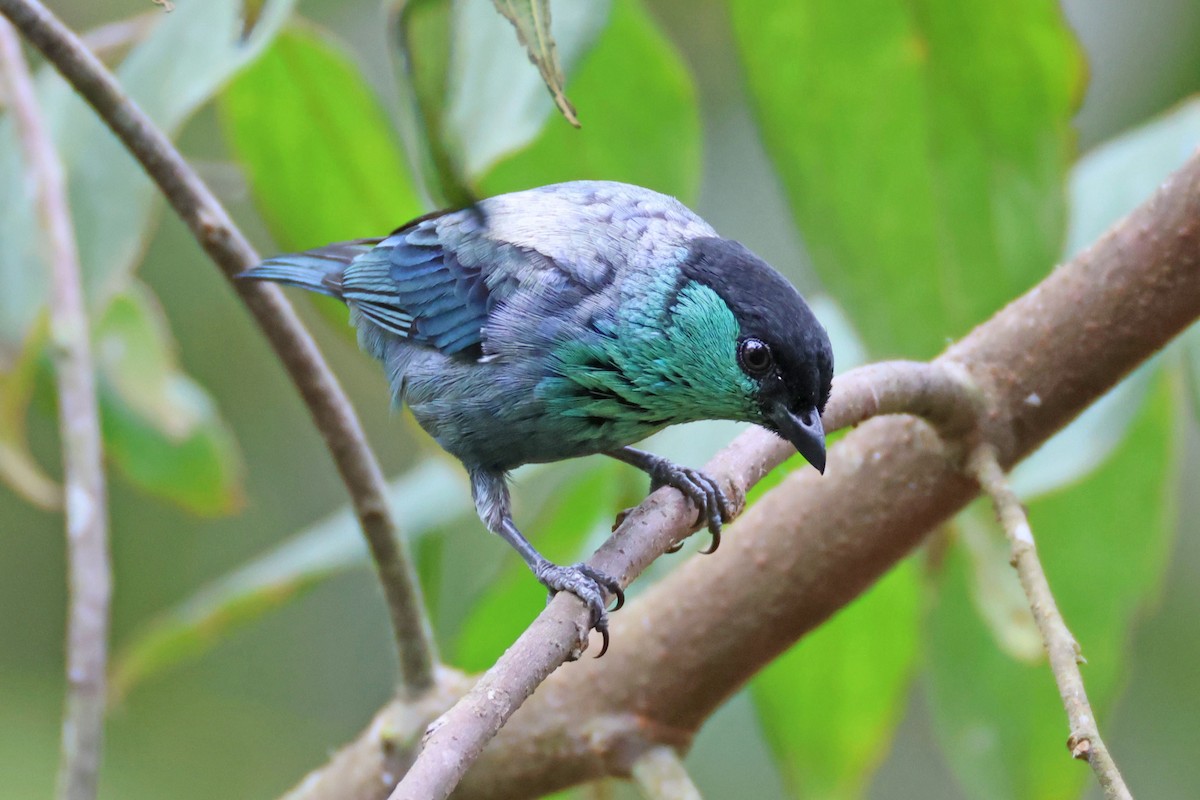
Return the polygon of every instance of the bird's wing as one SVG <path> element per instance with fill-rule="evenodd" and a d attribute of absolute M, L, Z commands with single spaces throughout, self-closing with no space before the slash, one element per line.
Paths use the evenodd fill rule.
<path fill-rule="evenodd" d="M 522 343 L 489 341 L 498 338 L 541 338 L 534 329 L 608 288 L 629 265 L 657 263 L 688 238 L 712 234 L 712 229 L 675 200 L 637 187 L 601 182 L 575 182 L 490 198 L 475 207 L 419 219 L 400 229 L 346 267 L 341 286 L 343 296 L 368 320 L 397 335 L 448 354 L 496 352 L 503 345 Z M 489 325 L 496 309 L 506 308 L 504 324 Z"/>
<path fill-rule="evenodd" d="M 462 263 L 453 250 L 444 246 L 438 237 L 435 218 L 418 221 L 400 229 L 346 267 L 341 284 L 342 297 L 363 316 L 382 328 L 396 335 L 449 354 L 459 353 L 480 346 L 482 329 L 492 304 L 492 299 L 479 265 Z"/>

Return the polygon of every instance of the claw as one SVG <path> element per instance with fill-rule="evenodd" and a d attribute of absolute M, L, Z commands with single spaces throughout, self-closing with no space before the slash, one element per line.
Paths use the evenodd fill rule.
<path fill-rule="evenodd" d="M 607 622 L 607 619 L 602 619 L 595 625 L 595 630 L 601 634 L 602 638 L 602 646 L 600 650 L 594 658 L 600 658 L 606 653 L 610 643 L 610 639 Z"/>
<path fill-rule="evenodd" d="M 652 489 L 666 484 L 674 487 L 690 499 L 697 510 L 697 525 L 704 524 L 713 538 L 709 548 L 699 551 L 708 555 L 716 550 L 720 543 L 723 523 L 730 521 L 732 517 L 729 501 L 724 492 L 714 479 L 699 470 L 673 465 L 669 465 L 660 475 L 656 475 L 652 484 Z M 667 552 L 675 552 L 680 546 L 676 546 Z"/>
<path fill-rule="evenodd" d="M 560 591 L 568 591 L 577 596 L 590 609 L 592 618 L 591 627 L 602 635 L 602 647 L 597 657 L 604 655 L 609 646 L 608 613 L 604 601 L 604 589 L 615 597 L 614 613 L 624 605 L 625 595 L 619 583 L 612 577 L 584 563 L 563 567 L 546 562 L 535 570 L 535 575 L 548 589 L 551 596 Z"/>

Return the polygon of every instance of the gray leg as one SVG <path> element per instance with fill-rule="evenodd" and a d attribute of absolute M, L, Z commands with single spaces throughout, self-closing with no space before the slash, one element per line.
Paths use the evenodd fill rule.
<path fill-rule="evenodd" d="M 617 599 L 613 611 L 618 610 L 624 604 L 624 594 L 618 582 L 610 576 L 583 563 L 566 566 L 555 565 L 540 554 L 515 526 L 511 514 L 509 493 L 504 474 L 486 470 L 470 470 L 473 496 L 479 516 L 489 530 L 503 538 L 523 559 L 540 582 L 547 587 L 551 595 L 564 590 L 576 595 L 588 606 L 592 614 L 592 627 L 602 635 L 603 641 L 598 657 L 605 655 L 609 642 L 607 611 L 605 605 L 605 590 Z"/>
<path fill-rule="evenodd" d="M 720 543 L 722 524 L 732 518 L 730 502 L 716 481 L 701 471 L 678 465 L 660 456 L 630 447 L 607 452 L 609 456 L 641 469 L 651 477 L 651 492 L 663 486 L 670 486 L 680 491 L 696 506 L 698 513 L 698 522 L 704 522 L 712 536 L 712 543 L 705 553 L 710 553 L 716 550 Z"/>

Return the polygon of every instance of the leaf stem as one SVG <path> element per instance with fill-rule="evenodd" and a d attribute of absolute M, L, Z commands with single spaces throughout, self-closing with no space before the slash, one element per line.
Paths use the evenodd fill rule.
<path fill-rule="evenodd" d="M 14 29 L 0 17 L 0 70 L 8 78 L 13 114 L 29 171 L 34 180 L 41 219 L 47 239 L 51 282 L 50 313 L 63 456 L 68 584 L 66 663 L 67 683 L 57 795 L 64 800 L 90 800 L 96 796 L 103 738 L 112 578 L 108 534 L 108 507 L 95 377 L 79 260 L 62 167 L 38 104 L 33 82 Z"/>
<path fill-rule="evenodd" d="M 80 40 L 37 0 L 0 0 L 0 10 L 79 92 L 142 165 L 202 247 L 232 283 L 270 341 L 303 398 L 349 492 L 384 591 L 399 652 L 402 692 L 411 698 L 433 687 L 436 650 L 411 557 L 388 509 L 382 472 L 346 395 L 287 300 L 277 288 L 261 282 L 233 281 L 233 277 L 261 260 L 218 201 L 165 136 L 123 91 L 114 77 Z"/>

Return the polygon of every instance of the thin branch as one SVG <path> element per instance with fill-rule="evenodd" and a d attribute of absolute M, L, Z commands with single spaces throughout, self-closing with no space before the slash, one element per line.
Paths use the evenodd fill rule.
<path fill-rule="evenodd" d="M 433 724 L 412 767 L 391 795 L 391 800 L 440 800 L 448 795 L 511 715 L 555 669 L 587 647 L 580 637 L 588 631 L 588 612 L 574 595 L 560 593 L 463 699 Z M 928 415 L 938 426 L 956 431 L 970 429 L 977 404 L 976 393 L 958 367 L 912 362 L 886 362 L 857 369 L 838 378 L 822 421 L 828 432 L 855 425 L 875 415 L 901 413 Z M 654 560 L 691 533 L 695 511 L 676 489 L 659 489 L 630 514 L 588 563 L 617 578 L 625 587 Z M 747 490 L 795 452 L 791 444 L 760 428 L 749 429 L 705 466 L 705 472 L 718 481 L 733 501 L 735 514 L 741 512 Z"/>
<path fill-rule="evenodd" d="M 689 776 L 678 753 L 672 748 L 665 746 L 658 746 L 649 749 L 634 761 L 631 770 L 633 780 L 646 800 L 701 800 L 701 794 Z"/>
<path fill-rule="evenodd" d="M 382 473 L 348 399 L 288 302 L 277 288 L 260 282 L 233 281 L 233 277 L 261 260 L 218 201 L 165 136 L 123 91 L 113 76 L 67 27 L 36 0 L 0 0 L 0 10 L 79 92 L 142 165 L 204 249 L 231 282 L 267 336 L 303 398 L 349 492 L 369 547 L 384 591 L 399 651 L 403 692 L 412 697 L 432 688 L 436 651 L 412 561 L 388 509 Z"/>
<path fill-rule="evenodd" d="M 999 464 L 995 448 L 990 443 L 981 443 L 972 452 L 968 460 L 968 469 L 992 501 L 998 518 L 1011 545 L 1012 559 L 1049 657 L 1049 662 L 1067 714 L 1070 728 L 1068 747 L 1072 756 L 1090 763 L 1108 800 L 1132 800 L 1132 796 L 1100 735 L 1095 714 L 1088 701 L 1079 664 L 1083 661 L 1078 643 L 1068 629 L 1058 608 L 1037 554 L 1036 547 L 1025 510 L 1010 486 Z"/>
<path fill-rule="evenodd" d="M 109 549 L 107 499 L 94 368 L 77 250 L 62 168 L 36 99 L 33 82 L 14 29 L 0 18 L 0 70 L 8 78 L 13 113 L 28 169 L 36 185 L 39 209 L 49 245 L 51 338 L 56 370 L 63 457 L 69 595 L 66 654 L 67 689 L 62 736 L 62 756 L 58 780 L 58 796 L 67 800 L 90 800 L 96 796 L 104 726 L 107 655 L 112 581 Z"/>

